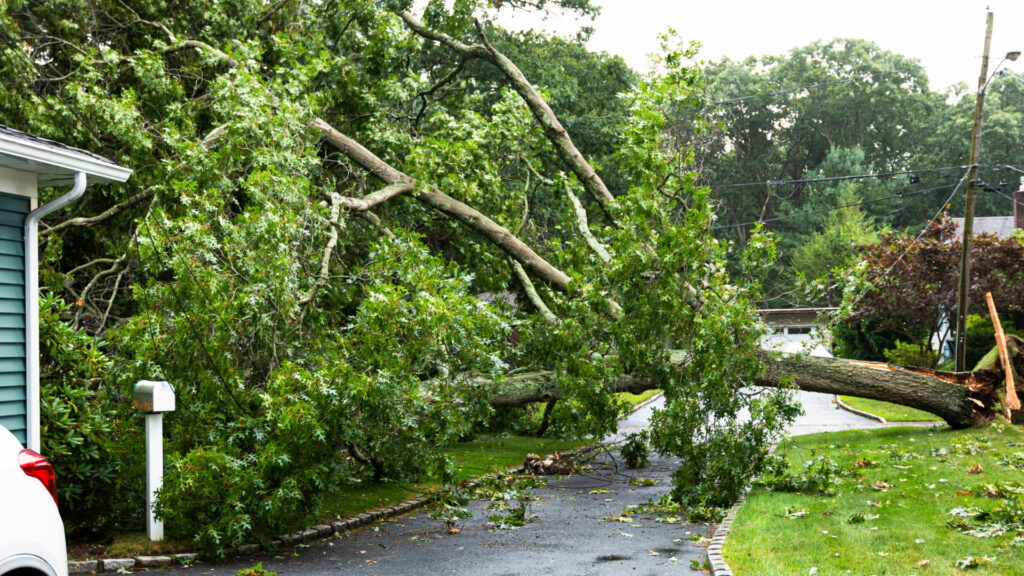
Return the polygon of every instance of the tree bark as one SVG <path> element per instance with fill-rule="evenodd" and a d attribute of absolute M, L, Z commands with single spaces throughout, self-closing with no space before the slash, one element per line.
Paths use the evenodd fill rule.
<path fill-rule="evenodd" d="M 786 385 L 788 380 L 800 390 L 853 396 L 889 402 L 922 410 L 938 416 L 954 428 L 965 428 L 992 417 L 999 374 L 984 369 L 973 373 L 955 373 L 905 367 L 880 363 L 859 362 L 831 358 L 801 357 L 789 355 L 775 355 L 762 351 L 766 364 L 765 372 L 754 382 L 759 385 L 776 387 Z"/>
<path fill-rule="evenodd" d="M 375 199 L 389 199 L 394 197 L 396 191 L 410 190 L 413 197 L 435 210 L 463 223 L 483 235 L 536 276 L 561 292 L 568 292 L 570 279 L 568 275 L 555 267 L 514 234 L 474 208 L 431 187 L 416 183 L 412 178 L 391 166 L 357 142 L 334 128 L 318 117 L 312 124 L 320 133 L 324 140 L 340 151 L 351 160 L 387 184 L 387 188 L 374 194 Z M 356 199 L 346 204 L 351 207 L 359 205 Z"/>
<path fill-rule="evenodd" d="M 954 428 L 966 428 L 990 419 L 995 413 L 993 406 L 999 399 L 995 396 L 1002 378 L 999 372 L 987 370 L 965 373 L 953 373 L 883 364 L 836 359 L 773 354 L 767 351 L 761 351 L 766 370 L 752 384 L 770 387 L 794 386 L 805 391 L 847 395 L 884 401 L 914 408 L 934 414 Z M 530 403 L 556 401 L 561 395 L 556 376 L 553 372 L 535 372 L 515 375 L 509 378 L 488 401 L 496 408 L 521 406 Z M 630 392 L 635 394 L 659 387 L 660 383 L 626 375 L 612 382 L 609 387 L 610 392 Z M 682 362 L 682 354 L 674 354 L 674 362 Z"/>

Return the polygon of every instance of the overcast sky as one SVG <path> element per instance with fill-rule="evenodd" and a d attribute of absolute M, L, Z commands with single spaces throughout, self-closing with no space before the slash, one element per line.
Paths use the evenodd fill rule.
<path fill-rule="evenodd" d="M 560 15 L 551 15 L 543 22 L 536 16 L 517 16 L 514 23 L 505 15 L 499 21 L 506 26 L 539 27 L 566 34 L 588 24 L 596 28 L 588 48 L 621 55 L 633 69 L 647 70 L 648 55 L 658 49 L 657 34 L 670 26 L 683 38 L 698 40 L 703 44 L 702 59 L 715 60 L 725 56 L 738 60 L 751 55 L 781 54 L 814 41 L 842 37 L 869 39 L 884 49 L 919 59 L 926 68 L 932 89 L 940 90 L 961 80 L 973 88 L 977 84 L 984 44 L 986 6 L 995 14 L 991 55 L 990 72 L 1009 50 L 1024 50 L 1024 0 L 813 0 L 592 0 L 603 8 L 596 21 L 575 21 Z M 1004 66 L 1024 76 L 1023 57 L 1016 62 L 1007 62 Z"/>

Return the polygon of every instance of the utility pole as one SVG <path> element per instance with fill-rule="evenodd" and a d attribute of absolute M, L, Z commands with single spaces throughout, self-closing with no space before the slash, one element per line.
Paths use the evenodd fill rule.
<path fill-rule="evenodd" d="M 969 169 L 967 180 L 966 202 L 962 232 L 962 251 L 961 255 L 957 313 L 956 348 L 955 371 L 960 372 L 966 370 L 965 362 L 966 350 L 966 326 L 970 281 L 970 261 L 973 238 L 973 222 L 978 159 L 980 152 L 980 145 L 985 91 L 987 80 L 990 48 L 994 16 L 993 12 L 988 12 L 983 56 L 977 94 L 969 157 Z"/>

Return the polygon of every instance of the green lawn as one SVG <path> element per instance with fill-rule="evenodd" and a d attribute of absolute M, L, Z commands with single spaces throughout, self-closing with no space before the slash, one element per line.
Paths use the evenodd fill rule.
<path fill-rule="evenodd" d="M 967 430 L 900 428 L 822 434 L 786 440 L 776 452 L 789 460 L 792 471 L 803 470 L 803 462 L 825 455 L 835 462 L 843 475 L 833 495 L 773 492 L 757 486 L 748 496 L 728 537 L 724 555 L 737 576 L 876 574 L 921 574 L 942 575 L 965 574 L 955 563 L 972 556 L 981 564 L 967 573 L 996 576 L 1024 575 L 1024 537 L 1020 538 L 1024 516 L 1024 503 L 1011 492 L 1024 489 L 1024 433 L 1005 424 L 983 429 Z M 1001 520 L 1004 533 L 980 538 L 947 526 L 947 522 L 969 520 L 949 514 L 955 508 L 980 510 L 1010 510 L 1013 521 Z M 980 466 L 980 473 L 969 473 L 974 465 Z M 1016 512 L 1011 506 L 1013 497 L 1018 498 Z M 976 526 L 987 521 L 972 519 Z"/>
<path fill-rule="evenodd" d="M 620 399 L 624 400 L 634 407 L 648 400 L 661 392 L 660 390 L 647 390 L 639 394 L 634 394 L 625 392 L 616 394 Z"/>
<path fill-rule="evenodd" d="M 940 418 L 930 413 L 899 405 L 881 401 L 848 396 L 841 396 L 842 401 L 853 408 L 874 414 L 892 422 L 923 422 L 940 421 Z"/>

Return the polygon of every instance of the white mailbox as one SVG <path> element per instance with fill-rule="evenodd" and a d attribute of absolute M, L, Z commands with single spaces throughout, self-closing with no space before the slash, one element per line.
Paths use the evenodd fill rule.
<path fill-rule="evenodd" d="M 154 508 L 157 494 L 162 486 L 163 462 L 163 429 L 162 425 L 163 413 L 175 411 L 175 394 L 172 386 L 167 381 L 139 381 L 133 389 L 134 407 L 145 414 L 146 448 L 147 527 L 147 533 L 151 541 L 159 541 L 163 539 L 163 521 L 155 517 Z"/>
<path fill-rule="evenodd" d="M 139 381 L 134 388 L 134 405 L 137 410 L 148 413 L 154 413 L 173 412 L 175 409 L 175 395 L 172 387 L 167 381 Z"/>

